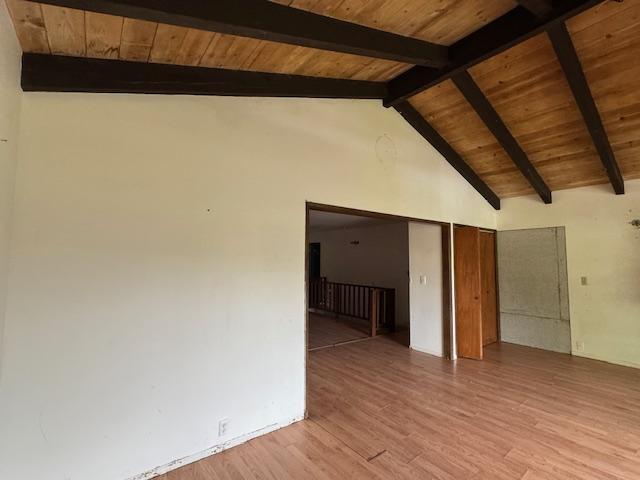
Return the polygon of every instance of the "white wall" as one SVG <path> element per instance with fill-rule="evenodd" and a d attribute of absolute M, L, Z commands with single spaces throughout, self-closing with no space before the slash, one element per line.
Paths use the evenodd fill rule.
<path fill-rule="evenodd" d="M 1 1 L 0 8 L 0 376 L 2 361 L 4 324 L 5 312 L 5 302 L 7 290 L 9 249 L 10 243 L 10 223 L 13 199 L 17 154 L 21 91 L 19 83 L 20 59 L 21 54 L 6 7 L 5 3 Z"/>
<path fill-rule="evenodd" d="M 640 230 L 629 223 L 634 219 L 640 218 L 640 180 L 626 182 L 626 195 L 615 196 L 609 186 L 588 187 L 572 190 L 554 192 L 554 203 L 546 206 L 534 197 L 522 197 L 503 201 L 503 207 L 498 216 L 498 226 L 500 230 L 566 226 L 567 257 L 572 344 L 572 354 L 640 368 Z M 588 286 L 581 285 L 581 277 L 587 277 Z"/>
<path fill-rule="evenodd" d="M 411 222 L 409 227 L 410 309 L 411 326 L 410 335 L 410 344 L 412 349 L 438 356 L 443 356 L 443 288 L 442 227 L 438 225 L 433 225 Z"/>
<path fill-rule="evenodd" d="M 237 438 L 298 419 L 304 413 L 304 294 L 305 200 L 421 218 L 495 227 L 495 212 L 398 114 L 373 101 L 294 100 L 66 94 L 23 94 L 3 369 L 0 390 L 0 479 L 121 480 Z M 218 419 L 230 417 L 230 434 L 218 439 Z"/>
<path fill-rule="evenodd" d="M 396 325 L 409 327 L 409 281 L 408 276 L 409 264 L 408 227 L 406 222 L 366 226 L 323 230 L 311 229 L 310 234 L 310 242 L 321 242 L 321 275 L 333 282 L 366 285 L 396 289 Z M 357 245 L 350 244 L 353 241 L 359 241 Z"/>

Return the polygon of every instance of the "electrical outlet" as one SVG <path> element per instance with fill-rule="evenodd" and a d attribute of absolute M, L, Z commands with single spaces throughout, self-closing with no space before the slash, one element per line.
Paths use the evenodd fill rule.
<path fill-rule="evenodd" d="M 421 275 L 423 276 L 420 276 L 420 282 L 421 284 L 426 285 L 427 283 L 427 277 L 425 275 Z"/>
<path fill-rule="evenodd" d="M 583 352 L 584 350 L 584 342 L 582 341 L 576 341 L 575 343 L 576 351 L 579 352 Z"/>
<path fill-rule="evenodd" d="M 228 434 L 230 421 L 228 418 L 224 418 L 219 421 L 218 430 L 218 437 L 222 437 Z"/>
<path fill-rule="evenodd" d="M 588 284 L 588 278 L 586 276 L 582 276 L 584 277 L 581 277 L 581 285 L 583 286 L 587 286 Z"/>

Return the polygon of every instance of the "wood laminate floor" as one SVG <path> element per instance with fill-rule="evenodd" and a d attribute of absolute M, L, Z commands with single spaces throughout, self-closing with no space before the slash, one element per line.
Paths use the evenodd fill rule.
<path fill-rule="evenodd" d="M 640 370 L 507 344 L 497 344 L 487 347 L 485 361 L 460 360 L 453 363 L 412 351 L 389 338 L 378 337 L 370 340 L 311 352 L 309 371 L 309 419 L 163 476 L 161 480 L 347 479 L 530 480 L 589 480 L 640 479 Z"/>
<path fill-rule="evenodd" d="M 309 349 L 313 349 L 322 348 L 369 337 L 366 322 L 325 315 L 321 315 L 313 313 L 309 313 Z"/>

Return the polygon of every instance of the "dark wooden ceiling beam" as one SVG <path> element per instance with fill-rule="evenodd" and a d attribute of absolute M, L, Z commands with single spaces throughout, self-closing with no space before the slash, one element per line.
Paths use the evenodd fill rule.
<path fill-rule="evenodd" d="M 22 87 L 24 91 L 165 94 L 284 97 L 342 98 L 357 99 L 382 99 L 387 91 L 384 83 L 255 72 L 111 60 L 32 54 L 24 54 L 22 62 Z"/>
<path fill-rule="evenodd" d="M 407 100 L 396 105 L 395 108 L 409 124 L 439 152 L 451 165 L 458 172 L 498 211 L 501 207 L 501 200 L 448 143 L 428 122 Z"/>
<path fill-rule="evenodd" d="M 193 0 L 37 0 L 41 3 L 197 29 L 283 43 L 420 65 L 441 67 L 448 62 L 448 47 L 375 29 L 264 0 L 217 0 L 213 1 Z"/>
<path fill-rule="evenodd" d="M 623 177 L 617 162 L 588 83 L 583 71 L 581 64 L 570 35 L 565 24 L 559 24 L 548 30 L 548 33 L 555 51 L 585 122 L 614 190 L 616 194 L 624 194 L 625 190 Z"/>
<path fill-rule="evenodd" d="M 389 94 L 385 101 L 385 106 L 392 106 L 460 73 L 481 62 L 512 47 L 517 44 L 543 32 L 555 24 L 560 23 L 600 3 L 605 0 L 564 0 L 554 3 L 553 11 L 543 18 L 537 17 L 524 7 L 519 6 L 470 35 L 452 45 L 449 50 L 450 61 L 448 65 L 439 69 L 422 66 L 416 66 L 401 74 L 388 83 Z"/>
<path fill-rule="evenodd" d="M 553 10 L 553 0 L 516 0 L 518 4 L 528 10 L 535 15 L 539 17 L 545 17 L 550 14 Z"/>
<path fill-rule="evenodd" d="M 523 175 L 545 203 L 549 205 L 552 201 L 552 195 L 549 188 L 530 161 L 528 157 L 517 141 L 512 135 L 498 114 L 468 72 L 462 72 L 453 77 L 453 81 L 458 88 L 477 113 L 505 151 L 511 158 Z"/>

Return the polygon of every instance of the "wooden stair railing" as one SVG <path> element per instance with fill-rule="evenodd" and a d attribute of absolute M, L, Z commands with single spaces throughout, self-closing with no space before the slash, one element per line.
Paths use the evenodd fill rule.
<path fill-rule="evenodd" d="M 368 322 L 370 335 L 375 336 L 381 333 L 392 332 L 395 328 L 395 289 L 385 288 L 363 285 L 329 282 L 324 278 L 309 280 L 309 309 L 316 311 L 331 313 L 337 316 L 342 316 L 364 320 Z"/>

